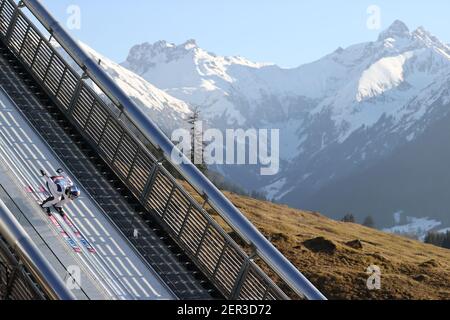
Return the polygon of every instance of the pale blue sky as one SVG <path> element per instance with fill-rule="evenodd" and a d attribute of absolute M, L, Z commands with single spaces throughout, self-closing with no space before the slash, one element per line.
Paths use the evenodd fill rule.
<path fill-rule="evenodd" d="M 65 23 L 68 17 L 67 11 L 68 5 L 79 5 L 81 9 L 81 30 L 70 30 L 71 34 L 117 62 L 124 61 L 131 46 L 139 43 L 165 40 L 179 44 L 191 38 L 195 39 L 202 48 L 220 55 L 240 55 L 254 61 L 276 63 L 284 67 L 292 67 L 315 60 L 333 51 L 340 46 L 345 47 L 352 44 L 376 39 L 380 30 L 369 30 L 365 24 L 368 18 L 367 9 L 370 5 L 377 5 L 381 11 L 381 29 L 387 28 L 395 19 L 403 20 L 412 30 L 421 25 L 446 42 L 450 42 L 450 24 L 448 16 L 450 11 L 450 0 L 413 1 L 409 0 L 311 0 L 307 1 L 297 0 L 159 0 L 41 0 L 59 20 Z"/>

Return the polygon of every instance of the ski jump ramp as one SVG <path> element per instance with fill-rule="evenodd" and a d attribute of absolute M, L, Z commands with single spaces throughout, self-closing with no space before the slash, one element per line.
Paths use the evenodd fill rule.
<path fill-rule="evenodd" d="M 35 227 L 46 242 L 39 247 L 45 247 L 48 255 L 52 252 L 63 265 L 60 276 L 64 279 L 68 276 L 67 271 L 80 271 L 80 280 L 78 296 L 93 299 L 174 299 L 175 297 L 156 274 L 131 247 L 123 236 L 119 233 L 85 190 L 82 189 L 82 197 L 67 207 L 66 211 L 83 234 L 95 249 L 95 254 L 84 247 L 60 216 L 55 215 L 62 227 L 76 243 L 81 252 L 75 252 L 39 207 L 36 198 L 44 198 L 40 191 L 45 182 L 39 175 L 40 167 L 49 173 L 55 173 L 58 168 L 67 169 L 24 118 L 4 90 L 0 87 L 0 181 L 5 191 L 14 198 L 32 225 L 25 228 Z"/>

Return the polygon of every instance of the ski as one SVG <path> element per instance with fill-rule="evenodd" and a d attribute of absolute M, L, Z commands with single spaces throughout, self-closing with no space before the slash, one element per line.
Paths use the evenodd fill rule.
<path fill-rule="evenodd" d="M 53 214 L 49 216 L 49 217 L 51 221 L 57 229 L 58 231 L 61 235 L 72 248 L 76 253 L 81 253 L 81 249 L 80 248 L 76 243 L 62 227 L 61 225 L 54 216 Z"/>
<path fill-rule="evenodd" d="M 67 215 L 65 214 L 63 217 L 63 218 L 66 223 L 71 229 L 72 231 L 76 236 L 78 238 L 80 242 L 88 251 L 92 253 L 96 253 L 96 251 L 89 242 L 82 234 L 79 230 L 73 223 Z"/>
<path fill-rule="evenodd" d="M 54 217 L 53 212 L 50 216 L 46 213 L 44 208 L 42 208 L 42 209 L 46 216 L 50 219 L 51 223 L 55 226 L 58 232 L 73 250 L 73 251 L 77 253 L 81 253 L 81 249 L 80 248 L 77 244 L 63 228 L 56 218 Z M 39 205 L 41 204 L 42 200 L 38 195 L 36 191 L 30 186 L 29 185 L 26 189 L 27 192 L 33 194 L 35 199 Z"/>

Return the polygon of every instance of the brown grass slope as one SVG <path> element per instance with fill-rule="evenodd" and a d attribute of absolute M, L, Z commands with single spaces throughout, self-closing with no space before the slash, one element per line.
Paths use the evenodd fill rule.
<path fill-rule="evenodd" d="M 437 247 L 402 237 L 385 233 L 356 224 L 338 222 L 327 218 L 317 213 L 302 211 L 226 192 L 226 196 L 245 214 L 272 243 L 330 299 L 450 299 L 450 250 Z M 366 284 L 368 276 L 366 269 L 371 265 L 378 265 L 381 270 L 381 290 L 368 290 Z"/>

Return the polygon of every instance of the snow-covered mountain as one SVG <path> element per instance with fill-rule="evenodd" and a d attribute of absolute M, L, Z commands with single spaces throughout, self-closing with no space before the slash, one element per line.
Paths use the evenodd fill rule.
<path fill-rule="evenodd" d="M 82 42 L 78 42 L 84 51 L 91 56 L 94 60 L 99 62 L 100 66 L 114 79 L 124 92 L 128 94 L 142 109 L 150 118 L 157 122 L 163 131 L 168 133 L 177 128 L 184 126 L 187 118 L 191 111 L 191 107 L 185 102 L 171 96 L 131 71 L 114 62 Z M 64 57 L 69 61 L 73 61 L 72 66 L 81 74 L 82 72 L 76 64 L 60 46 L 57 42 L 53 41 L 53 44 Z M 96 85 L 91 85 L 98 93 L 103 94 Z"/>
<path fill-rule="evenodd" d="M 345 49 L 341 48 L 317 61 L 292 69 L 284 69 L 272 64 L 251 62 L 241 57 L 221 57 L 203 50 L 193 40 L 177 45 L 162 41 L 153 44 L 145 43 L 132 48 L 127 59 L 122 65 L 173 96 L 201 108 L 210 125 L 217 127 L 270 128 L 281 128 L 282 172 L 275 177 L 265 178 L 250 174 L 242 168 L 227 168 L 223 171 L 232 179 L 249 188 L 256 186 L 268 193 L 271 197 L 301 207 L 306 200 L 334 181 L 371 166 L 396 150 L 400 146 L 412 142 L 437 120 L 448 114 L 450 74 L 450 47 L 421 27 L 411 33 L 403 22 L 395 21 L 389 28 L 381 33 L 377 41 L 354 45 Z"/>
<path fill-rule="evenodd" d="M 291 69 L 283 69 L 273 64 L 252 62 L 242 57 L 222 57 L 201 49 L 193 39 L 179 45 L 162 41 L 152 44 L 146 43 L 132 47 L 126 61 L 119 65 L 85 47 L 95 57 L 102 60 L 102 64 L 111 76 L 144 107 L 149 107 L 149 115 L 167 130 L 180 126 L 190 108 L 199 107 L 209 126 L 219 128 L 280 128 L 281 170 L 277 176 L 261 177 L 257 169 L 250 166 L 234 166 L 217 168 L 231 180 L 249 189 L 257 189 L 267 192 L 270 197 L 297 207 L 322 211 L 336 217 L 356 208 L 355 215 L 374 215 L 380 226 L 390 227 L 393 213 L 403 211 L 405 216 L 438 218 L 450 225 L 450 217 L 437 209 L 445 203 L 423 203 L 414 210 L 406 204 L 415 193 L 392 192 L 380 198 L 376 196 L 376 188 L 388 190 L 389 177 L 376 179 L 379 185 L 373 185 L 370 180 L 360 184 L 369 187 L 368 191 L 357 193 L 349 182 L 365 173 L 372 178 L 371 168 L 390 168 L 399 163 L 408 166 L 407 162 L 411 157 L 397 157 L 395 161 L 390 159 L 399 153 L 410 154 L 403 149 L 416 145 L 416 152 L 426 152 L 427 143 L 419 144 L 420 138 L 433 142 L 433 135 L 428 132 L 438 122 L 449 116 L 450 98 L 450 47 L 421 27 L 411 32 L 402 21 L 395 21 L 376 41 L 358 44 L 345 48 L 339 48 L 332 53 L 314 62 Z M 426 164 L 414 165 L 411 170 L 427 170 Z M 415 192 L 421 194 L 427 193 L 418 181 Z M 340 194 L 343 202 L 331 195 Z M 395 198 L 399 201 L 387 201 L 386 197 Z M 386 203 L 386 206 L 377 206 L 377 202 Z M 431 197 L 425 197 L 430 202 L 436 201 Z"/>
<path fill-rule="evenodd" d="M 405 105 L 425 89 L 431 90 L 430 85 L 448 76 L 448 63 L 450 55 L 450 48 L 422 28 L 411 33 L 402 22 L 396 21 L 390 28 L 382 33 L 376 42 L 359 44 L 345 49 L 339 48 L 333 53 L 313 63 L 294 69 L 282 69 L 275 65 L 254 63 L 240 57 L 220 57 L 199 48 L 193 39 L 179 46 L 163 41 L 152 44 L 147 43 L 133 47 L 126 61 L 122 65 L 171 95 L 189 103 L 201 107 L 205 117 L 214 123 L 218 118 L 226 120 L 226 125 L 251 126 L 282 124 L 284 128 L 287 120 L 295 119 L 294 129 L 308 130 L 297 120 L 304 120 L 305 113 L 314 118 L 319 118 L 321 114 L 328 112 L 337 132 L 323 136 L 324 144 L 318 146 L 320 150 L 336 140 L 341 143 L 363 126 L 372 127 L 383 115 L 396 117 L 397 122 L 405 122 L 413 113 L 422 114 L 427 106 L 418 107 L 418 103 L 405 109 Z M 307 152 L 302 147 L 308 144 L 308 138 L 303 137 L 291 157 Z M 290 132 L 294 141 L 299 139 L 299 132 Z M 425 91 L 422 98 L 426 98 Z"/>

